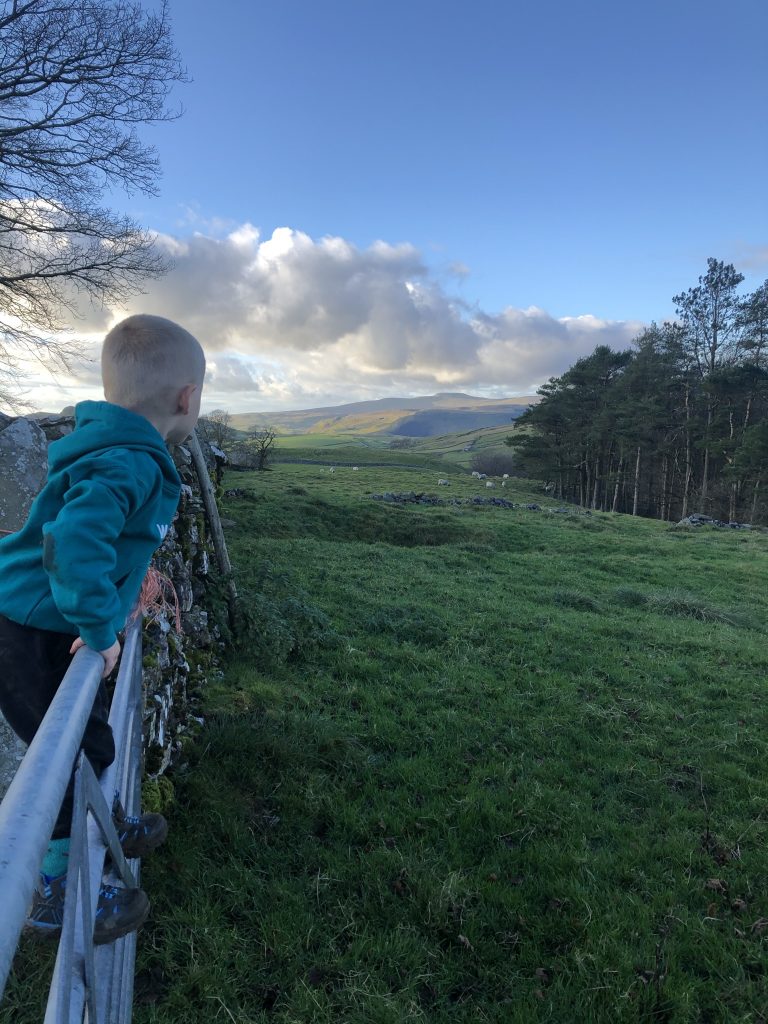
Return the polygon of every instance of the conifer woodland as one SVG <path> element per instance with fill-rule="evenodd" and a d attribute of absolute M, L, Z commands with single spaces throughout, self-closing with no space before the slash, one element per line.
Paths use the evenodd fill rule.
<path fill-rule="evenodd" d="M 616 352 L 604 345 L 540 388 L 541 401 L 516 421 L 515 432 L 506 442 L 516 450 L 519 469 L 547 481 L 555 497 L 594 509 L 673 520 L 698 512 L 731 521 L 767 522 L 768 512 L 765 488 L 768 471 L 768 280 L 750 294 L 738 292 L 744 277 L 731 265 L 712 258 L 696 286 L 674 297 L 676 320 L 645 328 L 628 351 Z"/>

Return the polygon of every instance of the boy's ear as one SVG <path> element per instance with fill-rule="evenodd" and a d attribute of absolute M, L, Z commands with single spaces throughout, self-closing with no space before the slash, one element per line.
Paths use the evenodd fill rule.
<path fill-rule="evenodd" d="M 193 395 L 197 389 L 197 385 L 193 384 L 187 385 L 179 392 L 177 402 L 177 414 L 188 415 L 190 410 L 190 406 Z"/>

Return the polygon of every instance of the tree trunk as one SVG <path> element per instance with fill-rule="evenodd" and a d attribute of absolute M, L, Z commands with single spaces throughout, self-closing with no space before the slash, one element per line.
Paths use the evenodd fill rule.
<path fill-rule="evenodd" d="M 675 493 L 676 478 L 680 475 L 680 471 L 678 455 L 678 449 L 675 449 L 674 458 L 673 458 L 668 491 L 667 512 L 668 518 L 672 519 L 672 510 Z"/>
<path fill-rule="evenodd" d="M 633 506 L 632 516 L 636 516 L 638 511 L 639 495 L 639 486 L 641 457 L 641 447 L 638 446 L 637 451 L 635 471 Z"/>
<path fill-rule="evenodd" d="M 704 451 L 704 457 L 703 476 L 701 493 L 702 505 L 703 511 L 706 507 L 708 492 L 709 461 L 710 459 L 710 445 L 711 427 L 713 416 L 712 402 L 708 400 L 707 415 L 706 440 L 706 445 Z"/>
<path fill-rule="evenodd" d="M 753 496 L 752 511 L 750 521 L 752 524 L 755 521 L 759 489 L 760 485 L 760 477 L 758 477 L 755 483 L 754 491 Z"/>
<path fill-rule="evenodd" d="M 583 497 L 580 503 L 583 507 L 587 507 L 589 502 L 591 490 L 592 482 L 591 466 L 587 458 L 585 458 L 586 470 L 586 477 L 583 490 Z"/>
<path fill-rule="evenodd" d="M 685 426 L 686 446 L 686 457 L 684 481 L 682 504 L 681 515 L 681 519 L 685 519 L 688 514 L 688 508 L 692 470 L 692 459 L 690 425 L 690 415 L 689 388 L 686 384 L 685 395 L 686 427 Z"/>
<path fill-rule="evenodd" d="M 611 511 L 614 513 L 617 511 L 620 487 L 621 483 L 624 459 L 622 454 L 619 462 L 613 497 L 612 507 Z"/>
<path fill-rule="evenodd" d="M 599 488 L 599 460 L 595 460 L 594 478 L 594 482 L 591 506 L 593 510 L 597 509 L 598 494 Z"/>
<path fill-rule="evenodd" d="M 667 515 L 666 503 L 667 493 L 668 461 L 668 457 L 665 453 L 662 460 L 662 474 L 661 483 L 660 506 L 660 517 L 662 521 L 666 521 Z"/>

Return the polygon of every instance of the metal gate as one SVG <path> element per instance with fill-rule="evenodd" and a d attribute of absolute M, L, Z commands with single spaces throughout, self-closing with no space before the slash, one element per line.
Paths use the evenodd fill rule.
<path fill-rule="evenodd" d="M 118 791 L 127 815 L 140 814 L 142 751 L 141 621 L 137 618 L 128 629 L 109 717 L 115 740 L 116 758 L 97 781 L 89 762 L 78 751 L 103 670 L 103 658 L 85 647 L 77 652 L 36 735 L 0 807 L 0 907 L 4 908 L 0 925 L 0 999 L 9 974 L 43 859 L 76 758 L 75 797 L 63 926 L 44 1024 L 127 1024 L 131 1018 L 136 940 L 135 932 L 109 945 L 94 946 L 92 937 L 99 890 L 103 879 L 107 848 L 113 862 L 107 882 L 138 885 L 139 862 L 124 860 L 111 817 L 114 794 Z"/>

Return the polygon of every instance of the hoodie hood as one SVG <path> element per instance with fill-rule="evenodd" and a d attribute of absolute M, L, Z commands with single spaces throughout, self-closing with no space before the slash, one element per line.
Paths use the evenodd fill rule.
<path fill-rule="evenodd" d="M 75 408 L 75 430 L 70 434 L 52 443 L 48 451 L 49 466 L 52 473 L 59 473 L 84 456 L 97 455 L 109 449 L 121 448 L 148 452 L 160 466 L 167 481 L 180 485 L 179 477 L 164 440 L 157 429 L 145 417 L 117 405 L 104 401 L 82 401 Z"/>

